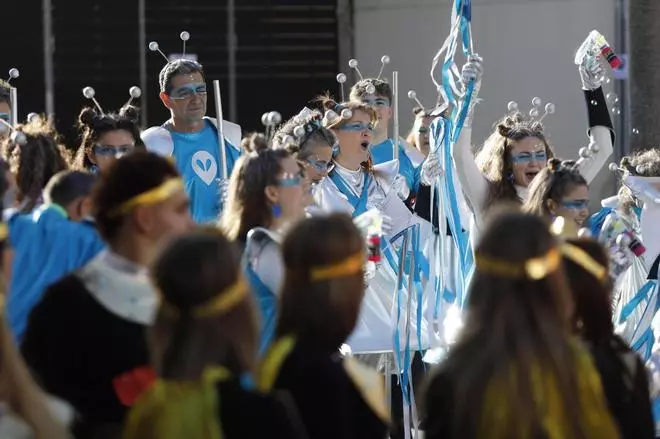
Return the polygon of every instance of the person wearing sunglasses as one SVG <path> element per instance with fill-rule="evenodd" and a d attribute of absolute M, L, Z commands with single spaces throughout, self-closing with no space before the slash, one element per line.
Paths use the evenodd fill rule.
<path fill-rule="evenodd" d="M 177 59 L 166 64 L 161 71 L 159 77 L 161 101 L 171 114 L 171 118 L 161 126 L 151 127 L 142 133 L 142 138 L 148 150 L 164 156 L 172 156 L 184 181 L 186 191 L 190 199 L 191 214 L 197 223 L 208 223 L 217 221 L 223 206 L 220 194 L 224 193 L 227 182 L 220 180 L 222 176 L 222 165 L 219 147 L 217 120 L 206 117 L 209 89 L 202 65 L 195 61 L 184 59 Z M 241 126 L 222 120 L 221 131 L 224 137 L 227 175 L 230 176 L 240 154 L 241 134 Z"/>
<path fill-rule="evenodd" d="M 138 123 L 139 117 L 138 108 L 128 105 L 113 113 L 99 114 L 94 107 L 84 108 L 81 112 L 78 119 L 78 126 L 81 132 L 82 141 L 76 153 L 74 161 L 74 167 L 80 170 L 85 170 L 95 173 L 105 174 L 117 159 L 133 151 L 136 147 L 143 148 L 144 146 L 140 138 L 140 132 Z"/>
<path fill-rule="evenodd" d="M 564 161 L 554 158 L 548 161 L 547 166 L 542 169 L 531 184 L 528 198 L 523 206 L 523 210 L 549 218 L 561 216 L 568 220 L 574 221 L 578 227 L 583 227 L 589 216 L 589 188 L 586 180 L 579 170 L 574 161 Z"/>
<path fill-rule="evenodd" d="M 310 190 L 308 182 L 297 160 L 286 149 L 270 149 L 264 143 L 254 143 L 257 149 L 248 152 L 239 159 L 230 179 L 227 206 L 223 213 L 220 223 L 220 227 L 229 239 L 244 248 L 243 257 L 246 277 L 252 287 L 261 315 L 260 337 L 259 342 L 260 352 L 264 352 L 272 340 L 276 322 L 278 297 L 284 274 L 280 245 L 284 233 L 306 215 L 306 204 Z"/>

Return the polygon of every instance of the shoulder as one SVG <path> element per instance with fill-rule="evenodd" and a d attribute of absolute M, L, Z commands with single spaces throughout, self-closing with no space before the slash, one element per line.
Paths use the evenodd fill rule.
<path fill-rule="evenodd" d="M 149 128 L 141 133 L 141 138 L 144 143 L 147 150 L 162 156 L 168 156 L 172 155 L 174 147 L 172 137 L 170 132 L 162 126 L 155 126 Z"/>
<path fill-rule="evenodd" d="M 229 121 L 223 120 L 222 123 L 222 131 L 226 140 L 228 140 L 232 147 L 234 149 L 240 152 L 240 144 L 242 136 L 242 131 L 241 126 L 235 123 Z M 210 122 L 213 127 L 217 128 L 217 119 L 208 117 L 204 118 L 209 122 Z"/>

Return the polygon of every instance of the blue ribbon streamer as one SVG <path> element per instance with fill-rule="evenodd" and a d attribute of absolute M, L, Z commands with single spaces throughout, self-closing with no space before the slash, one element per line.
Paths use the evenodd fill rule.
<path fill-rule="evenodd" d="M 341 177 L 333 169 L 328 176 L 333 182 L 341 193 L 346 196 L 350 204 L 353 206 L 354 210 L 351 216 L 356 217 L 366 212 L 367 211 L 368 189 L 370 182 L 371 176 L 369 172 L 364 172 L 364 182 L 362 191 L 359 198 L 353 193 Z"/>

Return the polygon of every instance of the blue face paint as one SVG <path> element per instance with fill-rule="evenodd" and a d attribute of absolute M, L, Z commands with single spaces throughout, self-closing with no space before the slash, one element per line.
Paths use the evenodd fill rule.
<path fill-rule="evenodd" d="M 547 163 L 547 155 L 545 151 L 537 151 L 533 153 L 526 152 L 518 153 L 520 154 L 511 155 L 512 162 L 516 164 L 527 164 L 536 161 L 536 162 Z"/>
<path fill-rule="evenodd" d="M 189 83 L 176 88 L 171 91 L 168 95 L 171 99 L 176 100 L 183 100 L 192 98 L 195 95 L 207 95 L 207 87 L 205 83 Z"/>
<path fill-rule="evenodd" d="M 293 187 L 300 186 L 304 180 L 304 175 L 302 171 L 298 172 L 300 173 L 295 174 L 285 173 L 282 178 L 278 179 L 278 186 L 283 187 Z"/>
<path fill-rule="evenodd" d="M 333 163 L 322 160 L 316 160 L 309 158 L 305 160 L 308 164 L 314 168 L 316 172 L 320 173 L 327 172 L 332 165 L 332 164 Z"/>
<path fill-rule="evenodd" d="M 338 130 L 342 131 L 361 132 L 365 132 L 365 131 L 373 133 L 374 129 L 374 125 L 372 123 L 368 123 L 368 124 L 356 122 L 357 123 L 348 123 L 338 128 Z"/>
<path fill-rule="evenodd" d="M 560 204 L 565 208 L 571 210 L 584 210 L 588 209 L 588 206 L 589 200 L 571 200 L 569 201 L 564 201 Z"/>
<path fill-rule="evenodd" d="M 385 98 L 365 98 L 361 101 L 365 104 L 371 106 L 382 108 L 386 107 L 390 107 L 390 103 L 389 99 Z"/>
<path fill-rule="evenodd" d="M 0 112 L 0 119 L 4 120 L 5 122 L 9 122 L 10 118 L 10 114 L 8 113 L 6 113 Z"/>
<path fill-rule="evenodd" d="M 93 146 L 92 150 L 95 155 L 105 157 L 119 157 L 127 154 L 133 151 L 134 147 L 133 145 L 112 146 L 106 145 L 102 145 L 98 144 Z"/>

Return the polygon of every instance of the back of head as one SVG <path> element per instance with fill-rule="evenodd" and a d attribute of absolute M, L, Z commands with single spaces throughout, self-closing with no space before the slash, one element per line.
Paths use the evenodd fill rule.
<path fill-rule="evenodd" d="M 95 177 L 91 173 L 80 171 L 61 171 L 50 179 L 44 190 L 44 202 L 51 203 L 65 207 L 73 201 L 81 197 L 85 197 L 89 196 L 96 181 Z"/>
<path fill-rule="evenodd" d="M 169 179 L 178 177 L 178 172 L 171 161 L 156 154 L 140 151 L 120 158 L 112 167 L 106 175 L 102 175 L 93 192 L 94 204 L 94 214 L 98 228 L 105 240 L 110 241 L 115 239 L 125 221 L 126 215 L 116 213 L 122 204 L 142 193 L 156 188 Z"/>
<path fill-rule="evenodd" d="M 245 242 L 248 232 L 255 227 L 269 227 L 273 217 L 271 205 L 266 195 L 266 187 L 278 185 L 278 176 L 282 173 L 281 161 L 291 155 L 285 150 L 274 150 L 266 148 L 245 154 L 240 157 L 231 175 L 229 184 L 227 206 L 223 213 L 221 221 L 221 228 L 230 240 Z"/>
<path fill-rule="evenodd" d="M 574 329 L 586 340 L 595 344 L 610 339 L 613 333 L 611 298 L 612 285 L 608 270 L 609 258 L 603 246 L 598 242 L 591 239 L 575 238 L 567 240 L 568 250 L 564 250 L 563 263 L 575 304 L 575 310 L 573 320 Z"/>
<path fill-rule="evenodd" d="M 175 240 L 164 250 L 154 265 L 153 272 L 154 283 L 161 293 L 162 301 L 152 335 L 152 351 L 154 363 L 162 376 L 167 379 L 199 379 L 205 367 L 222 365 L 237 374 L 253 370 L 255 360 L 257 331 L 254 312 L 249 291 L 240 274 L 239 249 L 231 243 L 216 229 L 200 230 Z"/>
<path fill-rule="evenodd" d="M 25 203 L 24 211 L 29 211 L 34 207 L 41 196 L 43 188 L 53 175 L 68 168 L 69 154 L 65 147 L 59 143 L 59 135 L 55 130 L 52 122 L 39 116 L 33 118 L 26 124 L 16 126 L 16 131 L 24 133 L 26 142 L 22 144 L 12 142 L 11 137 L 4 140 L 2 147 L 2 155 L 9 163 L 11 172 L 15 174 L 18 188 L 18 201 Z"/>
<path fill-rule="evenodd" d="M 511 422 L 516 417 L 515 430 L 524 431 L 535 425 L 541 413 L 537 413 L 537 392 L 542 390 L 534 374 L 541 374 L 541 380 L 558 393 L 557 398 L 571 408 L 576 404 L 570 401 L 575 391 L 575 357 L 568 338 L 568 318 L 571 311 L 570 297 L 561 265 L 561 257 L 556 243 L 542 219 L 531 215 L 514 212 L 501 214 L 493 218 L 475 252 L 476 269 L 467 300 L 467 318 L 459 339 L 443 366 L 455 380 L 456 412 L 456 425 L 464 434 L 456 437 L 482 437 L 476 434 L 488 419 L 494 423 L 495 401 L 508 410 L 497 423 Z M 499 437 L 519 437 L 510 430 L 509 435 Z"/>
<path fill-rule="evenodd" d="M 504 326 L 533 325 L 536 319 L 542 318 L 556 325 L 563 325 L 562 321 L 570 310 L 570 297 L 560 263 L 561 259 L 555 240 L 548 230 L 547 223 L 540 218 L 525 213 L 509 212 L 493 216 L 475 251 L 476 270 L 470 290 L 468 302 L 469 316 L 468 325 L 489 332 L 487 325 L 492 325 L 499 312 L 501 317 L 506 316 L 506 321 L 501 322 Z M 534 262 L 528 267 L 530 261 Z"/>
<path fill-rule="evenodd" d="M 556 158 L 551 158 L 548 162 L 546 167 L 535 177 L 530 186 L 530 190 L 528 198 L 523 208 L 527 212 L 546 217 L 550 217 L 552 214 L 549 204 L 549 200 L 553 200 L 556 204 L 560 204 L 565 196 L 578 186 L 587 185 L 587 181 L 581 174 L 576 162 L 568 160 L 566 162 Z"/>
<path fill-rule="evenodd" d="M 251 132 L 246 135 L 241 141 L 241 147 L 243 151 L 248 152 L 257 152 L 262 150 L 269 149 L 268 140 L 264 134 L 259 132 Z"/>
<path fill-rule="evenodd" d="M 336 349 L 341 345 L 352 331 L 356 323 L 364 291 L 363 266 L 366 261 L 364 251 L 365 243 L 359 231 L 348 216 L 341 214 L 315 217 L 301 222 L 288 232 L 283 244 L 283 256 L 286 273 L 281 297 L 280 314 L 277 331 L 278 335 L 294 334 L 305 338 L 313 343 L 328 349 Z"/>
<path fill-rule="evenodd" d="M 199 62 L 186 59 L 178 59 L 169 62 L 161 69 L 159 76 L 159 81 L 160 91 L 169 94 L 172 90 L 172 81 L 175 76 L 198 73 L 205 79 L 205 75 L 203 67 Z"/>

